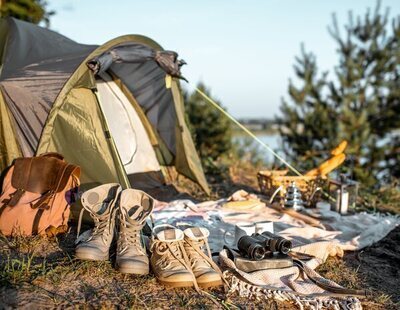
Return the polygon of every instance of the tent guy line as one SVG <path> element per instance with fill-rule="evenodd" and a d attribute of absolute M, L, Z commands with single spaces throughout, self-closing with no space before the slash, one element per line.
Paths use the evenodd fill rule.
<path fill-rule="evenodd" d="M 230 114 L 221 107 L 213 100 L 198 88 L 191 85 L 195 90 L 211 104 L 243 130 L 263 147 L 273 154 L 273 155 L 284 164 L 298 176 L 305 176 L 278 154 L 267 144 L 260 140 L 257 136 L 238 121 Z M 337 201 L 331 195 L 322 189 L 318 188 L 324 196 L 328 199 L 332 201 Z"/>
<path fill-rule="evenodd" d="M 213 100 L 203 92 L 199 89 L 196 87 L 193 88 L 204 98 L 217 109 L 232 121 L 239 127 L 243 130 L 263 147 L 269 151 L 271 153 L 291 170 L 296 174 L 299 176 L 303 176 L 297 169 L 290 164 L 283 158 L 272 149 L 272 148 L 262 141 L 253 133 L 238 121 L 231 115 L 221 107 Z"/>

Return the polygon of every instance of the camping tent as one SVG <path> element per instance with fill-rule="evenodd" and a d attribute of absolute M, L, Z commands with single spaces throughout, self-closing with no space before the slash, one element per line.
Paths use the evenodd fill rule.
<path fill-rule="evenodd" d="M 176 58 L 169 63 L 171 52 L 164 52 L 158 44 L 147 37 L 136 35 L 121 36 L 100 46 L 79 44 L 57 33 L 41 27 L 11 18 L 0 19 L 0 166 L 2 170 L 16 158 L 49 152 L 58 152 L 64 155 L 67 161 L 82 166 L 82 186 L 84 190 L 102 183 L 119 182 L 124 186 L 144 189 L 159 186 L 168 181 L 167 167 L 174 166 L 177 172 L 196 182 L 208 193 L 208 186 L 189 131 L 185 123 L 183 100 L 178 79 L 166 73 L 165 65 L 178 65 Z"/>

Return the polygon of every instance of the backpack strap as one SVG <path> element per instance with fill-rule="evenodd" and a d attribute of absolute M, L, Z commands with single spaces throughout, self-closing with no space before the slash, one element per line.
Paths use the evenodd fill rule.
<path fill-rule="evenodd" d="M 34 234 L 35 235 L 39 233 L 39 226 L 40 220 L 45 210 L 44 208 L 39 208 L 34 218 L 32 226 L 32 234 Z"/>
<path fill-rule="evenodd" d="M 52 197 L 54 196 L 55 192 L 53 191 L 49 191 L 44 194 L 33 204 L 31 202 L 31 208 L 34 209 L 40 208 L 41 209 L 49 209 L 49 203 Z"/>
<path fill-rule="evenodd" d="M 67 164 L 64 168 L 58 182 L 56 189 L 48 192 L 43 195 L 34 205 L 31 205 L 32 209 L 38 209 L 38 210 L 33 221 L 32 228 L 32 234 L 39 234 L 39 224 L 44 211 L 49 209 L 51 204 L 50 201 L 55 199 L 55 194 L 63 189 L 59 187 L 61 187 L 64 183 L 64 188 L 70 176 L 72 176 L 79 180 L 80 173 L 80 167 L 71 164 Z M 77 182 L 79 186 L 79 181 Z"/>
<path fill-rule="evenodd" d="M 23 183 L 18 183 L 18 185 L 14 187 L 18 189 L 15 192 L 10 195 L 10 199 L 3 202 L 9 206 L 14 206 L 17 204 L 24 194 L 27 186 L 28 180 L 27 178 L 23 178 L 21 174 L 25 171 L 22 170 L 30 171 L 32 164 L 33 158 L 28 158 L 21 162 L 21 169 L 15 174 L 19 174 L 15 177 L 21 177 Z M 14 164 L 14 169 L 13 176 L 14 178 L 15 168 L 15 162 Z"/>
<path fill-rule="evenodd" d="M 16 190 L 15 192 L 10 194 L 10 198 L 2 201 L 3 205 L 12 207 L 18 204 L 18 203 L 24 194 L 28 185 L 28 177 L 25 176 L 29 174 L 32 166 L 33 158 L 20 158 L 15 160 L 13 164 L 14 168 L 11 180 L 11 183 Z M 13 181 L 18 179 L 18 182 Z M 18 165 L 18 170 L 17 168 Z"/>
<path fill-rule="evenodd" d="M 12 206 L 11 207 L 16 205 L 22 197 L 24 195 L 25 191 L 23 188 L 18 188 L 15 192 L 10 195 L 10 199 L 4 200 L 3 202 L 7 204 L 8 206 Z"/>

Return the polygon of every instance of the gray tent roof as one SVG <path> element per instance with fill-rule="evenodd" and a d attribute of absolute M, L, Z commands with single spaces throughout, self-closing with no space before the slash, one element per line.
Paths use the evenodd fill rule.
<path fill-rule="evenodd" d="M 11 18 L 0 19 L 0 90 L 11 113 L 19 146 L 23 156 L 33 156 L 36 152 L 45 126 L 54 104 L 61 104 L 63 97 L 58 98 L 59 94 L 66 92 L 72 87 L 78 87 L 76 77 L 81 79 L 86 64 L 95 74 L 100 70 L 107 70 L 116 75 L 132 94 L 150 122 L 160 144 L 158 148 L 163 150 L 164 164 L 175 165 L 179 172 L 197 182 L 208 192 L 208 187 L 194 146 L 184 120 L 184 110 L 178 82 L 174 79 L 171 88 L 166 87 L 166 74 L 180 78 L 180 67 L 184 62 L 177 60 L 177 53 L 165 51 L 155 42 L 148 38 L 138 35 L 130 35 L 116 38 L 100 46 L 79 44 L 57 33 L 32 24 Z M 90 77 L 85 76 L 81 87 L 93 87 Z"/>
<path fill-rule="evenodd" d="M 2 61 L 3 65 L 0 76 L 0 80 L 14 77 L 23 76 L 24 67 L 29 66 L 30 71 L 36 71 L 40 68 L 44 71 L 53 71 L 69 73 L 74 69 L 74 65 L 78 65 L 90 52 L 94 50 L 97 46 L 80 44 L 62 35 L 50 30 L 23 21 L 8 17 L 2 21 L 2 26 L 7 27 L 7 37 L 5 41 L 4 53 Z M 63 61 L 68 59 L 68 64 Z"/>
<path fill-rule="evenodd" d="M 33 24 L 7 17 L 0 25 L 1 29 L 8 28 L 5 43 L 3 47 L 3 64 L 0 76 L 0 84 L 8 106 L 17 123 L 18 136 L 22 138 L 21 144 L 24 155 L 29 156 L 34 154 L 51 107 L 63 86 L 75 70 L 97 46 L 80 44 L 57 33 Z M 138 43 L 132 43 L 117 47 L 111 51 L 111 55 L 121 55 L 115 63 L 115 57 L 111 59 L 109 51 L 98 59 L 108 59 L 107 66 L 102 66 L 102 70 L 110 69 L 125 83 L 137 99 L 152 124 L 165 142 L 172 154 L 176 154 L 175 135 L 174 127 L 176 122 L 174 106 L 169 103 L 173 101 L 171 91 L 165 91 L 165 72 L 154 60 L 156 55 L 161 56 L 151 48 Z M 165 60 L 170 52 L 162 52 L 164 57 Z"/>
<path fill-rule="evenodd" d="M 9 108 L 17 124 L 17 129 L 23 153 L 27 156 L 34 154 L 49 111 L 58 94 L 72 73 L 97 46 L 79 44 L 53 31 L 22 21 L 9 17 L 1 21 L 0 26 L 3 32 L 2 65 L 0 76 L 0 85 Z"/>

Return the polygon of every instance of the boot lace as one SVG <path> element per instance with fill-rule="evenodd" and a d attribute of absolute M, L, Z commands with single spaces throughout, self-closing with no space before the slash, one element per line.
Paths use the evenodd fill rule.
<path fill-rule="evenodd" d="M 208 246 L 207 246 L 205 241 L 203 240 L 185 240 L 185 249 L 188 255 L 189 260 L 192 268 L 194 268 L 196 265 L 201 264 L 209 265 L 208 261 L 202 256 L 197 254 L 199 253 L 195 250 L 198 249 L 203 253 L 204 253 L 202 249 L 205 245 L 208 250 Z M 210 253 L 209 256 L 211 256 Z"/>
<path fill-rule="evenodd" d="M 120 255 L 128 250 L 126 249 L 130 249 L 134 248 L 139 254 L 145 255 L 145 253 L 141 243 L 141 229 L 143 228 L 143 224 L 132 223 L 127 220 L 127 215 L 120 214 L 120 223 L 121 227 L 118 242 L 118 251 Z"/>
<path fill-rule="evenodd" d="M 94 222 L 94 229 L 93 227 L 90 237 L 84 242 L 87 242 L 95 238 L 100 237 L 103 243 L 106 244 L 109 236 L 111 233 L 112 228 L 110 224 L 114 216 L 113 211 L 107 213 L 100 216 L 90 211 L 88 211 L 90 215 Z M 80 212 L 78 223 L 77 232 L 77 241 L 80 235 L 80 231 L 82 222 L 83 214 L 86 209 L 82 208 Z"/>
<path fill-rule="evenodd" d="M 154 252 L 161 257 L 157 263 L 161 269 L 167 269 L 174 265 L 179 264 L 183 265 L 187 271 L 188 270 L 191 273 L 196 291 L 200 293 L 200 289 L 197 283 L 196 278 L 190 266 L 190 262 L 185 250 L 184 246 L 184 242 L 183 240 L 168 242 L 161 241 L 156 239 L 157 240 L 153 240 L 150 251 L 153 253 Z"/>
<path fill-rule="evenodd" d="M 92 233 L 89 239 L 88 238 L 88 242 L 96 237 L 101 237 L 103 243 L 107 243 L 108 238 L 111 233 L 110 217 L 106 216 L 102 217 L 92 216 L 93 219 L 95 223 Z"/>
<path fill-rule="evenodd" d="M 191 266 L 192 265 L 185 248 L 185 244 L 188 243 L 190 247 L 191 247 L 211 265 L 215 270 L 221 274 L 221 278 L 223 282 L 227 285 L 226 280 L 222 276 L 222 274 L 219 268 L 213 261 L 211 258 L 211 252 L 207 243 L 206 240 L 201 240 L 202 242 L 191 240 L 183 240 L 168 242 L 161 241 L 157 239 L 153 239 L 153 242 L 151 246 L 150 251 L 157 254 L 161 257 L 157 263 L 163 269 L 167 269 L 172 265 L 178 263 L 182 264 L 191 274 L 192 276 L 195 290 L 200 294 L 206 297 L 215 304 L 219 307 L 221 307 L 221 305 L 213 294 L 201 290 L 197 283 L 196 277 Z M 199 245 L 204 243 L 208 251 L 209 257 L 203 252 L 199 246 Z"/>
<path fill-rule="evenodd" d="M 176 264 L 183 264 L 186 268 L 186 264 L 182 249 L 183 249 L 183 241 L 165 242 L 157 240 L 154 240 L 151 247 L 150 251 L 155 253 L 161 257 L 158 261 L 158 265 L 163 269 L 167 269 Z"/>
<path fill-rule="evenodd" d="M 188 254 L 191 267 L 194 268 L 197 263 L 207 264 L 212 267 L 215 271 L 219 273 L 223 282 L 225 282 L 220 269 L 215 263 L 212 258 L 211 251 L 208 244 L 207 239 L 196 240 L 185 238 L 186 251 Z M 207 250 L 207 254 L 204 253 L 203 248 L 204 246 Z"/>

